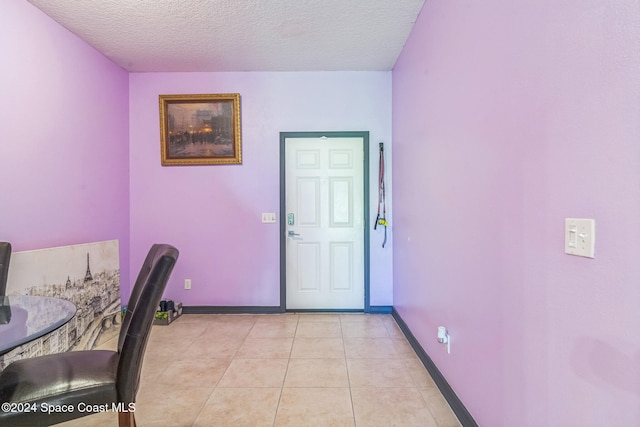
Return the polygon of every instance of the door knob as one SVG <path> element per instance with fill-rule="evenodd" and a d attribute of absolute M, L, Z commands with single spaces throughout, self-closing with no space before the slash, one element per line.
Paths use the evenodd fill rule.
<path fill-rule="evenodd" d="M 300 234 L 294 232 L 293 230 L 289 230 L 288 233 L 288 237 L 290 237 L 299 236 Z"/>

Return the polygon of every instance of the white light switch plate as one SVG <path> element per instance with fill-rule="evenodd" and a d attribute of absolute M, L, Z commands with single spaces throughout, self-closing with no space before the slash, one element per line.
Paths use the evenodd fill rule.
<path fill-rule="evenodd" d="M 592 258 L 594 258 L 595 252 L 595 220 L 591 219 L 569 218 L 565 218 L 565 251 L 567 254 Z"/>
<path fill-rule="evenodd" d="M 262 213 L 262 223 L 275 223 L 276 221 L 276 213 Z"/>

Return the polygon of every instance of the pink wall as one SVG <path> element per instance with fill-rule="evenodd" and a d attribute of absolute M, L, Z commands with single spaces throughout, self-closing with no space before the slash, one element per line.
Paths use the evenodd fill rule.
<path fill-rule="evenodd" d="M 143 73 L 130 75 L 131 265 L 142 263 L 144 248 L 156 241 L 165 241 L 179 248 L 181 255 L 165 295 L 186 305 L 225 306 L 276 306 L 280 304 L 279 225 L 261 223 L 261 212 L 279 212 L 279 132 L 284 131 L 369 131 L 372 150 L 371 159 L 372 176 L 371 189 L 372 207 L 376 202 L 377 159 L 375 150 L 379 141 L 389 142 L 391 134 L 391 72 L 342 72 L 300 73 L 240 72 L 236 73 Z M 160 166 L 159 94 L 241 93 L 243 164 L 222 166 Z M 392 305 L 392 253 L 390 245 L 384 250 L 379 246 L 378 234 L 372 237 L 372 263 L 371 305 Z M 192 290 L 184 290 L 183 283 L 186 278 L 192 279 Z"/>
<path fill-rule="evenodd" d="M 2 120 L 2 142 L 0 146 L 0 241 L 11 241 L 14 251 L 114 239 L 120 239 L 122 277 L 129 277 L 128 226 L 129 211 L 128 190 L 128 74 L 81 40 L 24 0 L 5 0 L 0 3 L 0 50 L 2 54 L 0 69 L 0 116 Z"/>
<path fill-rule="evenodd" d="M 636 0 L 520 2 L 427 1 L 393 73 L 394 204 L 395 212 L 394 305 L 481 426 L 581 426 L 640 425 L 640 72 L 640 6 Z M 564 255 L 564 217 L 594 218 L 597 224 L 596 259 Z M 436 326 L 446 325 L 453 339 L 451 356 L 436 341 Z"/>

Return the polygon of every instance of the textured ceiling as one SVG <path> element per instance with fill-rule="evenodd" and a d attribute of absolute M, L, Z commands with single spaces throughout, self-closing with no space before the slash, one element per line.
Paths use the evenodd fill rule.
<path fill-rule="evenodd" d="M 131 72 L 175 71 L 273 71 L 388 70 L 392 69 L 425 0 L 54 0 L 27 0 L 32 4 L 100 51 L 114 62 Z"/>

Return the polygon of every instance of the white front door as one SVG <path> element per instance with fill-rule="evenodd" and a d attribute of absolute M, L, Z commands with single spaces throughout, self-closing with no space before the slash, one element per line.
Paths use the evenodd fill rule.
<path fill-rule="evenodd" d="M 285 165 L 286 247 L 286 309 L 364 309 L 364 234 L 363 137 L 307 138 L 285 138 Z"/>

